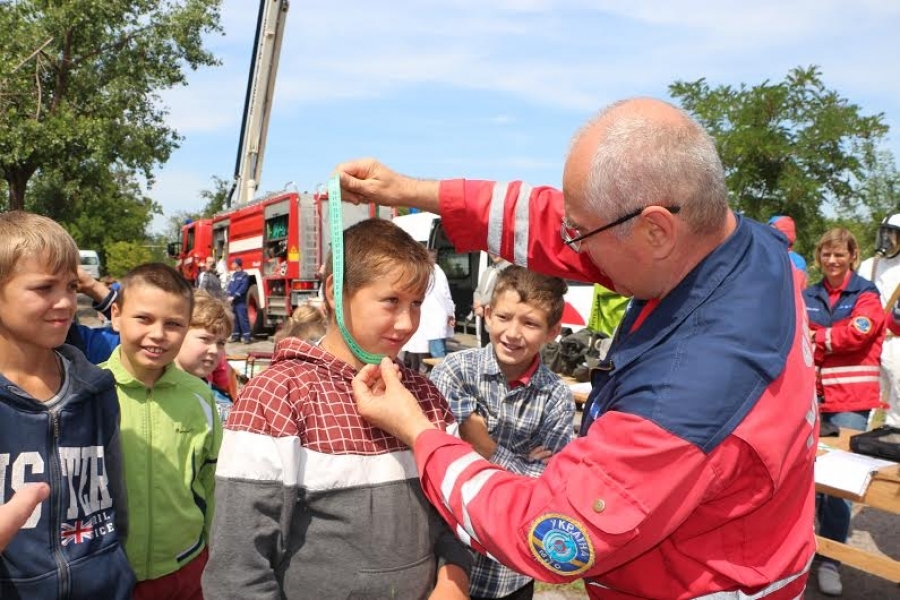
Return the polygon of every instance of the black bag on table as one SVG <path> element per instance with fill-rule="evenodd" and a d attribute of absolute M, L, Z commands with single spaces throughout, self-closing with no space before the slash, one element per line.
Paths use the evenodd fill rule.
<path fill-rule="evenodd" d="M 900 428 L 889 426 L 884 426 L 870 431 L 850 436 L 850 448 L 853 452 L 900 462 Z"/>

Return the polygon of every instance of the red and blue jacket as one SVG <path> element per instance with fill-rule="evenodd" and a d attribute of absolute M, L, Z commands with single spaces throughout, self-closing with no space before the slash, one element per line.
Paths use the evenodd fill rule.
<path fill-rule="evenodd" d="M 817 367 L 817 392 L 824 400 L 819 410 L 825 413 L 834 413 L 867 410 L 880 407 L 880 359 L 885 332 L 885 314 L 877 287 L 870 281 L 850 271 L 847 280 L 836 301 L 831 302 L 824 280 L 806 289 L 803 294 L 806 305 L 810 329 L 814 332 L 815 363 Z"/>
<path fill-rule="evenodd" d="M 463 540 L 502 563 L 543 581 L 559 582 L 585 577 L 590 597 L 610 599 L 661 598 L 742 598 L 793 599 L 802 596 L 815 546 L 813 530 L 814 494 L 813 467 L 817 438 L 813 358 L 807 333 L 805 309 L 783 240 L 770 228 L 737 216 L 737 229 L 633 328 L 644 302 L 633 301 L 601 371 L 594 372 L 585 433 L 555 456 L 538 479 L 516 476 L 480 458 L 467 444 L 435 430 L 424 433 L 416 440 L 416 456 L 424 491 Z M 525 184 L 454 180 L 441 182 L 441 215 L 447 232 L 459 251 L 485 249 L 536 271 L 610 285 L 587 258 L 563 244 L 558 231 L 563 214 L 563 193 L 549 188 L 531 188 Z"/>

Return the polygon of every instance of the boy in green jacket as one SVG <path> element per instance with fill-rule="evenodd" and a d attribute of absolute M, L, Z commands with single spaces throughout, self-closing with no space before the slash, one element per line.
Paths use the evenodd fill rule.
<path fill-rule="evenodd" d="M 214 470 L 223 431 L 209 385 L 173 364 L 190 326 L 194 300 L 192 288 L 176 270 L 159 262 L 138 266 L 121 279 L 121 288 L 110 317 L 122 340 L 105 365 L 115 376 L 121 411 L 121 434 L 131 524 L 125 551 L 138 579 L 133 598 L 139 600 L 161 598 L 202 599 L 200 578 L 207 559 L 207 546 L 214 505 Z"/>

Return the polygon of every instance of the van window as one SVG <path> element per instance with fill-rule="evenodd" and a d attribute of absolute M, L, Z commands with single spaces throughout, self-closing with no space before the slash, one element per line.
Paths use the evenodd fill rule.
<path fill-rule="evenodd" d="M 81 255 L 81 265 L 86 266 L 86 265 L 99 266 L 99 258 L 95 255 Z"/>

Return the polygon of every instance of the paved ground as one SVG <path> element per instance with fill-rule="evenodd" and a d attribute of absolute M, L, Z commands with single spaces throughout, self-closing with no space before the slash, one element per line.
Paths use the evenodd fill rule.
<path fill-rule="evenodd" d="M 900 560 L 900 516 L 857 507 L 854 511 L 850 544 L 865 550 L 879 552 Z M 900 596 L 900 587 L 888 581 L 849 567 L 842 567 L 842 577 L 845 591 L 842 599 L 847 600 L 897 600 Z M 270 339 L 256 339 L 249 345 L 229 343 L 227 349 L 230 354 L 242 354 L 250 351 L 271 352 L 273 345 Z M 538 600 L 582 600 L 587 597 L 582 593 L 565 590 L 539 591 L 534 598 Z M 474 345 L 476 338 L 472 335 L 459 334 L 447 345 L 451 351 Z M 94 312 L 89 309 L 89 304 L 80 299 L 79 318 L 88 325 L 95 325 L 100 323 Z M 819 593 L 813 573 L 804 600 L 824 600 L 830 597 Z M 576 420 L 580 420 L 580 413 L 576 413 Z"/>

